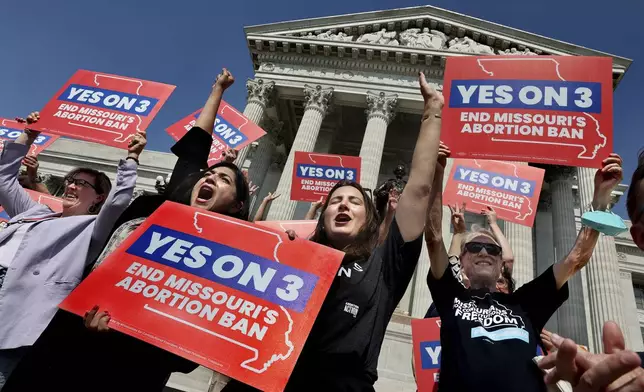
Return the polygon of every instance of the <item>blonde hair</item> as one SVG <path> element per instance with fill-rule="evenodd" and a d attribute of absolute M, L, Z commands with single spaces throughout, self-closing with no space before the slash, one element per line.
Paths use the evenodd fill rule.
<path fill-rule="evenodd" d="M 490 238 L 496 245 L 500 246 L 499 242 L 493 232 L 478 225 L 474 224 L 461 242 L 461 255 L 465 253 L 465 245 L 469 242 L 478 237 L 484 236 Z"/>

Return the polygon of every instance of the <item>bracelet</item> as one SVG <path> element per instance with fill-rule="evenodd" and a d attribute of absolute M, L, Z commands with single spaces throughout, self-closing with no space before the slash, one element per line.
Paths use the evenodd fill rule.
<path fill-rule="evenodd" d="M 442 119 L 442 117 L 440 113 L 431 113 L 425 117 L 424 114 L 421 118 L 421 124 L 425 121 L 429 119 L 433 116 L 433 117 L 438 119 Z"/>
<path fill-rule="evenodd" d="M 131 160 L 135 161 L 137 165 L 140 165 L 140 163 L 138 159 L 134 157 L 129 156 L 125 159 L 127 160 Z"/>

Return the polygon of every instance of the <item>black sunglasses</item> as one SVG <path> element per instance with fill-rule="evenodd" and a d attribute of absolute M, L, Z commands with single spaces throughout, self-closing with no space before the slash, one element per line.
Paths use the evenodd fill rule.
<path fill-rule="evenodd" d="M 73 184 L 78 187 L 83 187 L 87 188 L 88 187 L 93 189 L 96 190 L 96 187 L 87 181 L 82 179 L 78 179 L 71 177 L 66 177 L 64 180 L 65 187 L 66 186 Z"/>
<path fill-rule="evenodd" d="M 467 242 L 465 246 L 466 251 L 470 253 L 477 254 L 481 252 L 484 248 L 486 251 L 486 253 L 492 256 L 497 256 L 501 254 L 501 247 L 495 244 L 475 242 Z"/>

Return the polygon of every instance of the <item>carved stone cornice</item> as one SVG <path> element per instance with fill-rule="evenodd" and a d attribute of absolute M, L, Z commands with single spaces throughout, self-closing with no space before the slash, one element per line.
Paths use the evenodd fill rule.
<path fill-rule="evenodd" d="M 551 183 L 557 181 L 562 181 L 573 182 L 577 173 L 576 168 L 568 166 L 561 166 L 554 165 L 547 167 L 544 179 L 547 182 Z"/>
<path fill-rule="evenodd" d="M 398 94 L 387 94 L 383 92 L 375 93 L 368 90 L 366 96 L 367 108 L 365 112 L 368 120 L 375 116 L 384 119 L 388 125 L 394 118 L 396 113 L 395 112 L 398 100 Z"/>
<path fill-rule="evenodd" d="M 310 109 L 319 111 L 323 116 L 326 114 L 330 107 L 334 89 L 331 87 L 327 87 L 325 88 L 320 85 L 311 86 L 306 84 L 304 87 L 304 93 L 305 111 Z"/>
<path fill-rule="evenodd" d="M 269 72 L 280 72 L 277 68 L 281 64 L 285 64 L 303 66 L 297 68 L 304 69 L 312 68 L 319 69 L 326 69 L 327 74 L 339 70 L 345 70 L 344 72 L 340 71 L 345 78 L 356 73 L 365 72 L 372 74 L 379 72 L 390 75 L 393 74 L 413 76 L 417 82 L 418 72 L 422 72 L 429 78 L 442 80 L 444 71 L 440 66 L 428 65 L 423 62 L 400 63 L 389 63 L 375 62 L 360 58 L 354 58 L 348 59 L 324 57 L 305 57 L 295 54 L 273 53 L 260 53 L 257 57 L 260 71 Z"/>
<path fill-rule="evenodd" d="M 248 81 L 246 82 L 247 92 L 247 102 L 254 102 L 258 103 L 266 108 L 272 106 L 274 102 L 275 88 L 274 90 L 275 83 L 272 81 L 265 81 L 260 78 L 246 80 Z"/>

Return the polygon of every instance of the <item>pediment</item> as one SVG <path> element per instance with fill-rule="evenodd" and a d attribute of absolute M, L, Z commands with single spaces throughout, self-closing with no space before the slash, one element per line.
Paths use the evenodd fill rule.
<path fill-rule="evenodd" d="M 444 58 L 455 55 L 564 55 L 609 56 L 613 58 L 614 78 L 616 85 L 632 61 L 625 58 L 549 38 L 432 6 L 417 7 L 325 17 L 246 27 L 245 31 L 251 52 L 292 52 L 341 57 L 363 57 L 385 61 L 390 57 L 397 62 L 407 61 L 415 65 L 419 55 L 427 65 L 444 66 Z"/>

